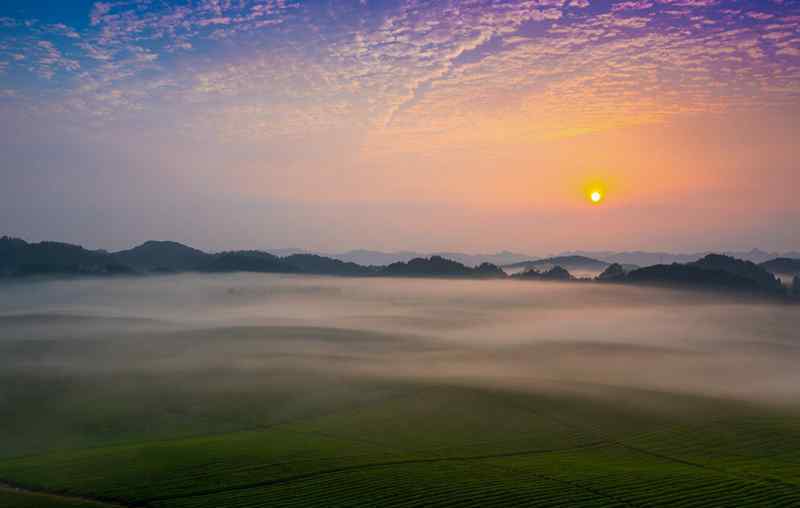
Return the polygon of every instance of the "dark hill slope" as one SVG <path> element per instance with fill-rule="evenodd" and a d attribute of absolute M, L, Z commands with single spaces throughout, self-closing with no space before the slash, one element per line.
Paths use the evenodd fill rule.
<path fill-rule="evenodd" d="M 209 261 L 200 267 L 198 271 L 213 272 L 250 272 L 273 273 L 290 273 L 299 272 L 299 269 L 285 262 L 280 258 L 271 254 L 260 251 L 231 251 L 212 255 Z"/>
<path fill-rule="evenodd" d="M 530 269 L 512 276 L 513 279 L 528 280 L 565 281 L 574 280 L 574 277 L 567 270 L 560 266 L 555 266 L 548 270 L 543 272 L 541 272 L 535 269 Z"/>
<path fill-rule="evenodd" d="M 577 271 L 584 270 L 595 270 L 600 271 L 605 269 L 610 263 L 587 257 L 576 255 L 561 256 L 531 261 L 527 261 L 506 265 L 505 268 L 518 269 L 533 269 L 538 271 L 550 269 L 557 266 L 569 270 Z"/>
<path fill-rule="evenodd" d="M 774 274 L 800 274 L 800 259 L 786 258 L 776 258 L 759 264 L 760 267 Z"/>
<path fill-rule="evenodd" d="M 188 271 L 197 269 L 210 261 L 213 256 L 199 250 L 173 241 L 148 241 L 131 249 L 113 253 L 119 262 L 141 270 L 157 270 Z"/>
<path fill-rule="evenodd" d="M 604 271 L 597 276 L 597 280 L 602 281 L 610 282 L 611 281 L 624 281 L 626 277 L 628 272 L 618 263 L 613 263 L 607 267 Z"/>
<path fill-rule="evenodd" d="M 708 270 L 718 270 L 754 281 L 758 287 L 764 290 L 780 292 L 784 289 L 780 281 L 772 274 L 763 268 L 750 261 L 741 260 L 730 256 L 715 254 L 709 254 L 701 259 L 688 265 L 699 267 Z"/>
<path fill-rule="evenodd" d="M 787 292 L 780 282 L 773 275 L 751 262 L 740 260 L 727 256 L 711 254 L 696 262 L 684 264 L 656 265 L 634 270 L 621 277 L 617 272 L 616 277 L 599 278 L 599 280 L 610 280 L 616 282 L 640 283 L 673 286 L 686 286 L 728 290 L 751 293 L 775 295 L 783 295 Z"/>
<path fill-rule="evenodd" d="M 432 256 L 428 258 L 416 258 L 406 262 L 393 263 L 380 270 L 378 274 L 386 276 L 429 277 L 453 277 L 476 278 L 503 278 L 507 275 L 498 267 L 489 263 L 485 263 L 475 268 L 468 267 L 461 263 L 438 256 Z"/>
<path fill-rule="evenodd" d="M 104 251 L 91 251 L 77 245 L 48 241 L 36 243 L 29 243 L 19 239 L 7 237 L 1 237 L 0 242 L 0 274 L 12 276 L 46 274 L 124 274 L 133 271 L 128 267 L 120 264 L 115 257 Z"/>
<path fill-rule="evenodd" d="M 344 262 L 337 259 L 311 254 L 295 254 L 282 258 L 283 262 L 296 268 L 303 273 L 316 274 L 345 275 L 349 276 L 366 275 L 374 273 L 373 269 L 350 262 Z"/>
<path fill-rule="evenodd" d="M 634 283 L 650 283 L 668 285 L 675 285 L 698 286 L 725 289 L 731 289 L 751 291 L 756 291 L 760 289 L 757 283 L 750 279 L 719 270 L 710 270 L 690 265 L 674 263 L 670 265 L 655 265 L 630 272 L 623 281 Z"/>

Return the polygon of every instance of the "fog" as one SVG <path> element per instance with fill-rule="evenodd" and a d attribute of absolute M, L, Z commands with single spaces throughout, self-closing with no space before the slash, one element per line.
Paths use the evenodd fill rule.
<path fill-rule="evenodd" d="M 259 379 L 277 382 L 280 373 L 292 372 L 292 379 L 309 379 L 322 375 L 335 375 L 337 379 L 431 381 L 527 390 L 603 386 L 661 390 L 784 403 L 799 399 L 800 379 L 800 313 L 796 306 L 730 299 L 719 295 L 585 283 L 552 283 L 517 281 L 467 281 L 432 279 L 347 278 L 249 274 L 209 276 L 187 275 L 143 278 L 63 280 L 3 284 L 0 288 L 0 366 L 7 374 L 79 374 L 110 373 L 119 378 L 127 373 L 155 377 L 177 373 L 199 373 L 212 386 L 215 371 L 257 373 Z"/>

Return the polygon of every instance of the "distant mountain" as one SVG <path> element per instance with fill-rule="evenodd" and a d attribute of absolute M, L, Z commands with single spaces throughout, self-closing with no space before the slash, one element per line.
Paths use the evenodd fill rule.
<path fill-rule="evenodd" d="M 409 261 L 416 258 L 427 258 L 435 256 L 453 260 L 470 267 L 476 267 L 483 263 L 495 264 L 499 266 L 536 258 L 527 255 L 506 251 L 493 254 L 470 254 L 455 252 L 436 252 L 428 254 L 410 251 L 388 252 L 365 250 L 353 250 L 344 253 L 330 254 L 329 257 L 366 266 L 387 266 L 393 263 Z"/>
<path fill-rule="evenodd" d="M 800 259 L 797 259 L 781 257 L 782 258 L 777 258 L 758 264 L 764 269 L 774 274 L 800 274 Z"/>
<path fill-rule="evenodd" d="M 477 267 L 482 264 L 486 263 L 501 266 L 515 263 L 527 260 L 532 260 L 537 258 L 524 254 L 507 251 L 502 251 L 494 254 L 469 254 L 457 252 L 435 252 L 430 255 L 434 255 L 457 261 L 468 266 Z"/>
<path fill-rule="evenodd" d="M 622 265 L 634 265 L 643 267 L 661 264 L 679 263 L 683 264 L 693 262 L 703 258 L 712 252 L 689 253 L 646 252 L 642 251 L 621 252 L 611 251 L 570 251 L 560 254 L 564 256 L 583 256 L 611 263 L 618 263 Z M 753 250 L 740 252 L 736 251 L 723 252 L 724 255 L 756 263 L 760 263 L 778 257 L 800 258 L 800 253 L 786 253 L 782 255 L 768 252 L 758 249 Z"/>
<path fill-rule="evenodd" d="M 282 258 L 282 261 L 304 273 L 315 274 L 344 275 L 352 276 L 373 274 L 375 270 L 369 268 L 352 262 L 344 262 L 340 260 L 313 254 L 293 254 Z"/>
<path fill-rule="evenodd" d="M 749 251 L 726 251 L 722 253 L 727 256 L 759 264 L 777 257 L 800 257 L 797 253 L 787 253 L 767 252 L 760 249 L 753 249 Z"/>
<path fill-rule="evenodd" d="M 212 255 L 179 243 L 170 241 L 148 241 L 131 249 L 117 252 L 112 255 L 121 263 L 140 270 L 149 271 L 184 271 L 195 270 L 210 262 Z"/>
<path fill-rule="evenodd" d="M 285 257 L 296 254 L 312 254 L 325 255 L 321 253 L 314 253 L 303 249 L 295 248 L 277 248 L 275 249 L 269 248 L 265 249 L 259 249 L 279 257 Z"/>
<path fill-rule="evenodd" d="M 254 251 L 231 251 L 212 255 L 208 262 L 199 267 L 199 271 L 212 272 L 235 272 L 288 273 L 301 272 L 298 268 L 286 262 L 281 258 L 265 252 L 252 250 Z"/>
<path fill-rule="evenodd" d="M 386 252 L 366 250 L 353 250 L 343 253 L 331 254 L 330 257 L 346 262 L 350 262 L 365 266 L 384 266 L 399 262 L 406 262 L 412 259 L 422 257 L 420 253 L 408 251 L 398 252 Z"/>
<path fill-rule="evenodd" d="M 776 295 L 785 295 L 786 291 L 782 284 L 770 273 L 752 262 L 740 260 L 724 255 L 710 254 L 695 262 L 684 264 L 655 265 L 638 269 L 622 275 L 617 268 L 609 268 L 597 278 L 601 281 L 654 284 L 670 286 L 689 286 L 741 291 L 745 292 Z"/>
<path fill-rule="evenodd" d="M 1 237 L 0 242 L 0 277 L 16 277 L 30 275 L 104 275 L 146 273 L 172 273 L 192 271 L 220 273 L 229 272 L 294 273 L 356 276 L 493 278 L 507 278 L 507 274 L 495 264 L 484 262 L 474 266 L 442 256 L 419 257 L 390 263 L 386 266 L 365 265 L 310 253 L 295 253 L 282 257 L 258 250 L 209 253 L 175 242 L 167 241 L 149 241 L 130 249 L 112 253 L 101 250 L 88 250 L 78 245 L 56 242 L 29 243 L 19 238 Z M 602 282 L 630 283 L 713 288 L 774 295 L 800 295 L 800 277 L 795 277 L 792 288 L 785 288 L 772 272 L 784 274 L 800 274 L 800 258 L 775 258 L 759 264 L 725 255 L 710 254 L 686 263 L 659 264 L 637 268 L 577 254 L 511 263 L 505 266 L 524 270 L 511 277 L 524 280 L 576 280 L 569 271 L 601 271 L 595 280 Z M 354 251 L 366 257 L 374 256 L 372 251 Z M 762 251 L 749 251 L 755 257 L 762 257 Z M 498 253 L 500 257 L 516 256 L 512 253 Z"/>
<path fill-rule="evenodd" d="M 702 257 L 702 254 L 677 254 L 662 252 L 646 252 L 640 251 L 626 252 L 604 251 L 570 251 L 562 255 L 570 255 L 583 256 L 607 262 L 611 264 L 616 263 L 623 265 L 650 266 L 658 264 L 685 263 L 696 261 Z"/>
<path fill-rule="evenodd" d="M 547 270 L 556 266 L 570 270 L 576 271 L 581 270 L 595 270 L 600 271 L 609 266 L 608 262 L 603 261 L 579 255 L 572 255 L 568 256 L 561 256 L 541 259 L 539 260 L 530 260 L 502 266 L 511 269 L 533 269 L 538 271 Z"/>
<path fill-rule="evenodd" d="M 485 262 L 473 268 L 473 272 L 474 276 L 481 278 L 504 278 L 508 276 L 501 268 L 494 264 Z"/>
<path fill-rule="evenodd" d="M 515 279 L 526 280 L 564 281 L 574 280 L 574 277 L 569 272 L 569 271 L 560 266 L 555 266 L 546 271 L 539 271 L 533 268 L 527 270 L 510 276 Z"/>
<path fill-rule="evenodd" d="M 77 245 L 48 241 L 36 243 L 29 243 L 21 239 L 6 237 L 1 237 L 0 242 L 0 275 L 13 276 L 48 274 L 79 274 L 88 275 L 92 274 L 103 275 L 132 273 L 131 269 L 127 266 L 120 264 L 114 256 L 105 251 L 91 251 Z"/>
<path fill-rule="evenodd" d="M 415 258 L 406 262 L 398 262 L 390 264 L 378 272 L 379 275 L 388 276 L 423 277 L 455 277 L 478 278 L 503 278 L 507 275 L 496 265 L 485 263 L 475 268 L 467 266 L 459 262 L 447 259 L 440 256 L 432 256 L 428 258 Z"/>
<path fill-rule="evenodd" d="M 629 271 L 624 269 L 624 267 L 618 263 L 613 263 L 607 267 L 604 271 L 597 276 L 597 280 L 602 281 L 623 281 L 627 275 Z"/>

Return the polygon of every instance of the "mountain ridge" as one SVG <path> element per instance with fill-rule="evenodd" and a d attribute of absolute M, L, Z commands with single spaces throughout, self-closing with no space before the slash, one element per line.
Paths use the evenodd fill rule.
<path fill-rule="evenodd" d="M 591 251 L 579 250 L 560 253 L 561 256 L 574 255 L 589 257 L 612 264 L 614 263 L 636 265 L 643 267 L 661 264 L 686 263 L 697 261 L 710 254 L 716 253 L 755 263 L 762 263 L 777 258 L 800 258 L 800 252 L 791 251 L 785 252 L 769 252 L 755 248 L 748 251 L 707 251 L 691 253 L 676 253 L 652 251 Z"/>
<path fill-rule="evenodd" d="M 565 256 L 515 263 L 526 270 L 510 276 L 497 265 L 486 262 L 474 267 L 442 256 L 418 257 L 381 266 L 366 266 L 316 254 L 296 253 L 281 257 L 261 250 L 245 250 L 210 253 L 173 241 L 148 241 L 133 248 L 112 253 L 102 250 L 88 250 L 81 246 L 58 242 L 28 243 L 20 238 L 0 237 L 0 277 L 21 277 L 35 275 L 127 275 L 189 272 L 212 273 L 246 272 L 352 276 L 419 277 L 538 280 L 611 282 L 686 287 L 705 287 L 779 296 L 799 295 L 800 287 L 787 288 L 767 267 L 789 263 L 793 266 L 799 260 L 779 258 L 760 264 L 720 254 L 709 254 L 693 262 L 651 265 L 641 268 L 613 264 L 582 256 Z M 567 268 L 561 264 L 573 263 L 578 268 L 606 268 L 596 277 L 574 277 Z"/>

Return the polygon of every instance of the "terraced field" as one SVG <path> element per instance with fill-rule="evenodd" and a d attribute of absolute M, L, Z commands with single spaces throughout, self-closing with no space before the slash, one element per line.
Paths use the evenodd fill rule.
<path fill-rule="evenodd" d="M 420 281 L 392 281 L 390 286 L 363 289 L 361 281 L 222 277 L 205 280 L 143 281 L 18 288 L 19 294 L 0 292 L 0 508 L 136 508 L 360 507 L 373 506 L 800 507 L 800 426 L 798 317 L 793 308 L 777 307 L 687 303 L 656 291 L 638 304 L 618 307 L 608 288 L 563 299 L 564 286 L 498 286 L 442 282 L 434 291 Z M 200 306 L 166 319 L 154 302 L 167 290 L 179 291 L 174 300 Z M 24 314 L 45 290 L 54 307 Z M 77 300 L 96 314 L 61 313 L 67 302 Z M 296 313 L 294 321 L 270 313 Z M 173 301 L 168 308 L 183 312 L 185 307 Z"/>
<path fill-rule="evenodd" d="M 43 498 L 0 489 L 1 506 L 90 506 L 88 499 L 127 506 L 178 507 L 336 506 L 491 506 L 800 506 L 800 418 L 791 412 L 711 399 L 627 390 L 625 403 L 566 393 L 520 393 L 444 385 L 397 386 L 393 395 L 358 406 L 261 429 L 70 450 L 6 459 L 0 462 L 0 478 L 15 485 L 64 496 Z M 667 409 L 641 408 L 645 400 L 662 402 Z"/>
<path fill-rule="evenodd" d="M 0 501 L 4 507 L 15 508 L 99 508 L 113 506 L 113 504 L 106 503 L 45 493 L 31 492 L 21 491 L 17 489 L 9 487 L 0 487 Z"/>

